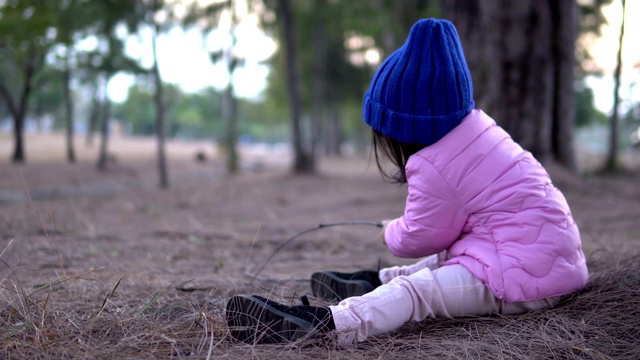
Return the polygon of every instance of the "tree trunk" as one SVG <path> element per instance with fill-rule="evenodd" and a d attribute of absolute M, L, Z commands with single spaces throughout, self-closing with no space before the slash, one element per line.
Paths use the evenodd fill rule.
<path fill-rule="evenodd" d="M 323 132 L 325 100 L 326 84 L 326 62 L 327 54 L 326 43 L 325 18 L 326 0 L 315 0 L 315 26 L 313 48 L 314 46 L 313 71 L 313 111 L 311 129 L 311 147 L 310 152 L 315 155 L 317 145 L 319 138 Z"/>
<path fill-rule="evenodd" d="M 308 151 L 303 144 L 303 133 L 301 123 L 301 105 L 299 87 L 299 80 L 296 47 L 294 36 L 294 28 L 290 5 L 290 0 L 278 0 L 278 13 L 284 38 L 286 72 L 292 129 L 292 143 L 294 154 L 294 160 L 293 169 L 295 173 L 313 173 L 315 170 L 315 164 L 313 154 Z"/>
<path fill-rule="evenodd" d="M 71 75 L 71 71 L 69 63 L 69 53 L 65 59 L 65 67 L 63 71 L 63 91 L 66 115 L 66 145 L 67 159 L 70 163 L 74 163 L 76 159 L 74 148 L 74 116 L 73 101 L 70 87 Z M 70 49 L 66 50 L 70 52 Z"/>
<path fill-rule="evenodd" d="M 14 135 L 14 152 L 11 160 L 15 163 L 21 163 L 25 161 L 23 138 L 23 132 L 24 114 L 21 113 L 20 106 L 18 106 L 10 93 L 3 83 L 0 83 L 0 93 L 5 101 L 13 119 L 14 127 L 13 125 Z"/>
<path fill-rule="evenodd" d="M 15 142 L 14 153 L 12 157 L 13 163 L 24 163 L 26 160 L 24 149 L 24 138 L 23 134 L 24 120 L 23 115 L 14 116 L 14 138 Z"/>
<path fill-rule="evenodd" d="M 237 25 L 238 21 L 236 11 L 235 4 L 232 0 L 229 4 L 231 13 L 231 30 L 229 35 L 231 36 L 231 42 L 227 48 L 223 49 L 223 55 L 229 77 L 229 81 L 224 91 L 222 108 L 223 114 L 223 121 L 225 125 L 225 133 L 223 141 L 226 154 L 226 158 L 227 172 L 232 175 L 237 174 L 239 170 L 238 137 L 238 128 L 237 101 L 234 94 L 233 75 L 241 60 L 236 58 L 233 51 L 236 44 L 236 40 L 234 29 Z"/>
<path fill-rule="evenodd" d="M 334 95 L 329 102 L 328 107 L 330 111 L 329 119 L 329 123 L 327 129 L 327 134 L 326 138 L 327 140 L 326 151 L 328 155 L 341 156 L 342 134 L 342 125 L 340 107 L 338 99 Z"/>
<path fill-rule="evenodd" d="M 160 188 L 165 189 L 169 188 L 168 174 L 165 151 L 165 139 L 166 135 L 165 122 L 165 106 L 163 94 L 163 87 L 162 80 L 159 69 L 157 53 L 157 46 L 158 26 L 154 21 L 153 26 L 153 37 L 152 41 L 153 61 L 153 75 L 155 87 L 155 91 L 154 98 L 156 110 L 156 117 L 155 122 L 157 141 L 157 162 Z"/>
<path fill-rule="evenodd" d="M 618 151 L 619 141 L 618 137 L 619 127 L 619 104 L 620 100 L 619 95 L 622 60 L 621 58 L 624 34 L 625 16 L 626 1 L 622 0 L 622 21 L 619 38 L 619 47 L 617 55 L 617 61 L 614 76 L 614 94 L 613 109 L 610 120 L 609 148 L 605 166 L 605 171 L 615 171 L 619 167 L 618 160 Z"/>
<path fill-rule="evenodd" d="M 229 174 L 236 174 L 239 169 L 239 158 L 237 150 L 237 139 L 238 135 L 237 126 L 237 103 L 233 93 L 233 86 L 230 78 L 230 81 L 226 88 L 224 93 L 223 112 L 223 116 L 226 126 L 226 131 L 224 143 L 227 154 L 227 170 Z M 233 72 L 233 70 L 230 70 L 230 77 Z"/>
<path fill-rule="evenodd" d="M 27 111 L 29 98 L 31 94 L 33 77 L 35 75 L 36 67 L 36 59 L 28 62 L 24 69 L 24 82 L 18 100 L 16 101 L 9 90 L 4 83 L 0 82 L 0 94 L 5 101 L 12 115 L 14 122 L 14 152 L 12 158 L 13 163 L 23 163 L 26 161 L 26 157 L 24 149 L 24 134 L 23 136 L 24 121 Z"/>
<path fill-rule="evenodd" d="M 575 96 L 569 96 L 575 93 L 574 83 L 575 61 L 575 44 L 578 33 L 579 7 L 576 1 L 552 1 L 554 26 L 557 35 L 554 42 L 554 53 L 557 61 L 555 79 L 555 110 L 553 126 L 553 151 L 558 162 L 575 172 L 578 168 L 575 152 L 574 130 L 576 122 L 575 103 Z"/>
<path fill-rule="evenodd" d="M 98 92 L 99 86 L 96 86 L 96 91 L 92 100 L 91 107 L 89 115 L 85 143 L 87 147 L 91 147 L 93 144 L 93 139 L 99 120 L 101 116 L 101 102 L 99 98 Z"/>
<path fill-rule="evenodd" d="M 107 74 L 104 84 L 103 93 L 103 98 L 101 115 L 101 123 L 100 121 L 101 129 L 100 146 L 98 159 L 97 166 L 99 170 L 105 170 L 107 165 L 108 159 L 108 148 L 107 150 L 108 140 L 109 124 L 111 109 L 111 104 L 107 92 L 107 86 L 109 81 L 111 77 L 111 74 Z"/>
<path fill-rule="evenodd" d="M 469 0 L 441 0 L 444 17 L 451 19 L 457 26 L 474 81 L 474 93 L 477 107 L 483 109 L 511 134 L 513 138 L 543 162 L 554 160 L 571 169 L 576 168 L 573 146 L 574 106 L 573 71 L 574 61 L 573 52 L 576 34 L 577 4 L 573 1 L 508 0 L 494 1 Z"/>

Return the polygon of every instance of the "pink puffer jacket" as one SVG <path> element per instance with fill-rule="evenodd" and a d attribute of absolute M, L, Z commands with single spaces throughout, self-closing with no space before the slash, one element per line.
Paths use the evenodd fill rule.
<path fill-rule="evenodd" d="M 487 285 L 497 297 L 511 302 L 534 300 L 565 294 L 581 289 L 587 283 L 588 273 L 578 229 L 563 194 L 553 185 L 545 169 L 526 151 L 513 141 L 509 135 L 481 110 L 473 110 L 456 128 L 440 140 L 410 157 L 406 167 L 408 186 L 405 214 L 389 223 L 384 234 L 389 250 L 398 257 L 417 258 L 448 250 L 450 258 L 441 265 L 461 264 Z"/>

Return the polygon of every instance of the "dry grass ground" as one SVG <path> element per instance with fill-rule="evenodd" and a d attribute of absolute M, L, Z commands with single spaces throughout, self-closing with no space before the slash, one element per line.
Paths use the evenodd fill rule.
<path fill-rule="evenodd" d="M 417 358 L 547 358 L 640 359 L 640 192 L 638 171 L 614 176 L 586 176 L 579 178 L 552 167 L 552 177 L 568 198 L 582 232 L 591 273 L 590 283 L 584 291 L 569 297 L 552 310 L 507 317 L 469 318 L 412 323 L 353 347 L 338 347 L 333 338 L 279 345 L 238 344 L 229 339 L 223 313 L 226 300 L 235 293 L 256 293 L 284 302 L 297 302 L 298 297 L 309 292 L 307 277 L 318 269 L 352 270 L 405 262 L 391 257 L 377 238 L 377 228 L 362 226 L 337 227 L 308 233 L 281 250 L 254 280 L 253 275 L 280 244 L 297 232 L 325 223 L 359 220 L 375 221 L 401 214 L 404 203 L 405 188 L 384 183 L 366 157 L 322 160 L 319 176 L 290 176 L 286 169 L 289 160 L 284 153 L 246 152 L 244 172 L 233 178 L 226 176 L 214 149 L 205 144 L 171 144 L 169 148 L 171 189 L 165 192 L 157 188 L 152 141 L 114 140 L 110 148 L 117 158 L 104 173 L 94 167 L 95 151 L 79 146 L 80 161 L 72 166 L 64 162 L 60 137 L 33 136 L 27 139 L 29 163 L 18 166 L 8 163 L 10 139 L 0 137 L 0 187 L 0 356 L 12 359 L 90 358 L 324 358 L 347 359 L 375 358 L 394 359 Z M 206 151 L 210 161 L 200 163 L 193 161 L 195 151 Z"/>

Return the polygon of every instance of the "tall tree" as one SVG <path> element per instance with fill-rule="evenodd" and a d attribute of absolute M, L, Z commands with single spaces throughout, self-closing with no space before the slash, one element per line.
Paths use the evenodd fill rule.
<path fill-rule="evenodd" d="M 55 67 L 59 68 L 62 81 L 62 90 L 66 121 L 67 147 L 67 157 L 72 163 L 75 159 L 75 152 L 73 148 L 73 126 L 74 118 L 72 92 L 70 86 L 72 75 L 72 68 L 78 68 L 74 58 L 73 46 L 81 34 L 87 35 L 89 27 L 99 19 L 88 11 L 96 4 L 88 0 L 35 1 L 17 0 L 4 5 L 1 9 L 0 27 L 10 28 L 10 35 L 6 37 L 0 46 L 3 50 L 3 62 L 8 70 L 10 66 L 19 71 L 7 71 L 0 82 L 5 84 L 3 94 L 7 102 L 13 104 L 15 143 L 14 161 L 23 161 L 25 157 L 23 148 L 22 129 L 33 88 L 41 88 L 35 82 L 44 80 L 46 76 L 38 76 L 45 65 L 44 58 L 52 53 Z M 20 89 L 15 95 L 10 92 L 14 89 Z M 50 77 L 46 80 L 51 81 Z"/>
<path fill-rule="evenodd" d="M 573 73 L 575 62 L 574 54 L 579 7 L 575 1 L 549 1 L 523 0 L 517 1 L 441 0 L 443 14 L 457 25 L 474 81 L 476 105 L 484 109 L 500 124 L 525 148 L 531 151 L 542 161 L 555 160 L 574 171 L 577 167 L 573 148 L 574 104 Z"/>
<path fill-rule="evenodd" d="M 12 160 L 16 163 L 21 163 L 26 160 L 23 130 L 31 95 L 35 84 L 34 82 L 39 72 L 44 66 L 45 57 L 49 50 L 55 43 L 55 33 L 50 30 L 55 28 L 56 10 L 56 3 L 42 0 L 36 1 L 11 1 L 0 8 L 0 31 L 3 35 L 0 39 L 0 96 L 5 101 L 14 121 L 14 149 Z"/>
<path fill-rule="evenodd" d="M 284 46 L 287 89 L 289 101 L 290 115 L 292 127 L 292 144 L 294 155 L 293 169 L 295 173 L 313 173 L 315 170 L 315 163 L 313 160 L 313 155 L 303 141 L 303 130 L 301 124 L 301 98 L 299 86 L 299 66 L 297 60 L 298 56 L 296 42 L 294 36 L 295 29 L 290 0 L 278 0 L 277 7 L 279 20 L 281 25 L 284 38 Z"/>
<path fill-rule="evenodd" d="M 74 144 L 74 114 L 74 102 L 72 97 L 71 84 L 71 75 L 70 54 L 68 54 L 64 59 L 64 70 L 62 75 L 63 81 L 63 88 L 64 100 L 66 115 L 65 129 L 66 139 L 66 148 L 67 160 L 72 163 L 74 163 L 76 159 Z M 71 52 L 70 47 L 68 51 Z"/>
<path fill-rule="evenodd" d="M 261 1 L 249 0 L 244 1 L 232 0 L 225 0 L 218 2 L 214 2 L 202 8 L 195 6 L 185 21 L 188 25 L 197 24 L 205 24 L 202 28 L 203 34 L 207 35 L 214 30 L 228 38 L 218 50 L 210 51 L 210 58 L 213 63 L 223 63 L 229 76 L 229 80 L 224 90 L 222 116 L 225 127 L 225 133 L 223 137 L 223 143 L 226 154 L 227 171 L 231 174 L 238 173 L 240 160 L 237 145 L 238 147 L 239 128 L 238 107 L 233 80 L 235 72 L 244 65 L 245 59 L 237 54 L 237 31 L 239 26 L 252 15 L 254 8 Z"/>
<path fill-rule="evenodd" d="M 56 26 L 59 44 L 62 49 L 60 56 L 61 64 L 62 90 L 64 99 L 65 119 L 66 150 L 67 160 L 72 163 L 76 160 L 74 144 L 74 129 L 75 117 L 73 93 L 71 87 L 74 69 L 77 68 L 77 61 L 75 61 L 75 53 L 74 48 L 75 42 L 85 28 L 90 25 L 93 19 L 83 16 L 85 8 L 89 3 L 78 0 L 65 0 L 57 2 L 60 8 Z"/>
<path fill-rule="evenodd" d="M 162 189 L 169 188 L 168 172 L 166 160 L 165 142 L 166 134 L 166 122 L 165 118 L 166 110 L 163 89 L 163 84 L 159 68 L 157 49 L 158 36 L 161 29 L 159 22 L 155 16 L 161 11 L 169 12 L 167 9 L 163 9 L 164 5 L 162 0 L 152 0 L 147 10 L 147 22 L 151 25 L 152 31 L 152 46 L 153 60 L 152 71 L 154 82 L 154 86 L 155 90 L 154 99 L 156 114 L 155 125 L 157 141 L 157 161 L 159 180 L 159 184 Z"/>
<path fill-rule="evenodd" d="M 576 172 L 578 168 L 574 145 L 574 139 L 576 99 L 575 95 L 576 43 L 578 32 L 579 7 L 575 1 L 552 1 L 552 21 L 554 30 L 552 49 L 555 59 L 554 63 L 553 86 L 553 107 L 551 136 L 553 157 L 561 164 Z"/>
<path fill-rule="evenodd" d="M 99 101 L 101 110 L 99 111 L 100 116 L 99 120 L 100 132 L 100 139 L 98 159 L 96 165 L 99 170 L 106 170 L 108 159 L 108 147 L 109 125 L 109 120 L 111 116 L 111 107 L 112 105 L 107 92 L 108 84 L 114 72 L 107 72 L 103 74 L 98 74 L 97 79 L 101 88 L 101 96 Z"/>
<path fill-rule="evenodd" d="M 237 146 L 238 138 L 238 120 L 237 103 L 234 92 L 233 76 L 241 61 L 234 53 L 234 49 L 237 42 L 235 34 L 235 30 L 238 24 L 237 7 L 237 1 L 230 0 L 229 4 L 230 28 L 228 29 L 229 43 L 221 49 L 221 57 L 226 67 L 229 76 L 229 80 L 224 91 L 223 102 L 223 120 L 226 125 L 226 130 L 224 138 L 224 142 L 227 155 L 227 171 L 231 174 L 237 173 L 239 168 L 239 158 Z M 214 54 L 213 58 L 219 57 Z"/>
<path fill-rule="evenodd" d="M 313 61 L 313 105 L 312 128 L 310 152 L 312 154 L 311 161 L 315 162 L 316 147 L 318 142 L 318 138 L 322 132 L 322 125 L 324 121 L 324 110 L 326 106 L 325 96 L 326 92 L 326 73 L 327 43 L 326 20 L 327 0 L 314 0 L 314 11 L 316 18 L 314 22 Z M 315 167 L 315 163 L 310 166 Z"/>
<path fill-rule="evenodd" d="M 79 55 L 82 66 L 87 68 L 89 73 L 93 74 L 94 78 L 103 81 L 100 85 L 103 89 L 96 92 L 103 95 L 100 107 L 100 128 L 101 132 L 99 154 L 97 162 L 98 169 L 102 170 L 106 169 L 108 155 L 107 155 L 109 122 L 111 107 L 111 103 L 106 93 L 106 89 L 111 79 L 117 72 L 122 71 L 137 73 L 146 73 L 135 61 L 127 57 L 124 52 L 124 38 L 117 34 L 118 26 L 123 25 L 130 35 L 136 31 L 140 23 L 144 18 L 144 9 L 141 3 L 124 0 L 95 0 L 90 2 L 91 6 L 86 15 L 96 20 L 91 24 L 91 29 L 98 42 L 97 48 Z"/>
<path fill-rule="evenodd" d="M 618 168 L 619 126 L 619 107 L 620 97 L 619 93 L 621 72 L 622 68 L 622 57 L 625 20 L 626 0 L 622 0 L 622 19 L 619 37 L 619 46 L 616 61 L 616 66 L 614 74 L 613 110 L 610 119 L 609 145 L 605 168 L 606 171 L 614 171 Z"/>
<path fill-rule="evenodd" d="M 288 71 L 286 45 L 289 40 L 295 41 L 299 102 L 300 124 L 292 123 L 292 135 L 297 131 L 293 129 L 296 125 L 300 130 L 301 148 L 308 153 L 312 163 L 317 161 L 316 148 L 323 146 L 328 154 L 339 154 L 346 132 L 356 138 L 356 143 L 363 144 L 370 140 L 359 115 L 362 98 L 374 67 L 378 65 L 373 55 L 379 54 L 383 57 L 395 49 L 396 39 L 404 36 L 414 21 L 422 17 L 435 15 L 432 2 L 421 0 L 408 0 L 398 1 L 384 0 L 367 2 L 363 1 L 314 1 L 291 1 L 290 6 L 293 28 L 288 34 L 284 31 L 283 22 L 277 1 L 266 2 L 278 15 L 276 23 L 281 27 L 274 30 L 282 46 L 275 59 L 277 63 L 273 70 L 274 78 L 287 78 Z M 283 85 L 289 83 L 273 81 L 269 84 L 268 93 L 272 101 L 276 100 L 291 110 L 289 91 Z"/>

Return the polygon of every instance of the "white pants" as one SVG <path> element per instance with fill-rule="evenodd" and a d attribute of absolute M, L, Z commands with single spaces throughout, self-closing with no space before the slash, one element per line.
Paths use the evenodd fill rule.
<path fill-rule="evenodd" d="M 535 301 L 512 303 L 498 299 L 482 282 L 461 265 L 438 266 L 439 255 L 432 255 L 413 265 L 383 269 L 378 273 L 383 285 L 366 295 L 346 299 L 334 306 L 330 306 L 338 334 L 338 341 L 342 344 L 351 344 L 365 340 L 368 335 L 376 335 L 397 329 L 409 321 L 419 321 L 429 318 L 444 317 L 449 318 L 462 316 L 500 314 L 517 314 L 554 306 L 559 301 L 558 297 Z"/>

